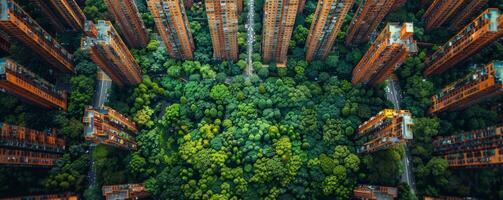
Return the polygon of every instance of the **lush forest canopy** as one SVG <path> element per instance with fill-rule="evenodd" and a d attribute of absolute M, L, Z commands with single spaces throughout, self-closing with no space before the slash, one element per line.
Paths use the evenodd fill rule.
<path fill-rule="evenodd" d="M 40 58 L 16 42 L 12 48 L 13 58 L 51 81 L 56 81 L 55 76 L 70 88 L 68 112 L 44 110 L 0 92 L 0 121 L 41 130 L 56 127 L 59 135 L 67 140 L 67 151 L 52 170 L 0 167 L 0 196 L 24 195 L 28 193 L 53 193 L 70 191 L 83 195 L 84 199 L 101 199 L 101 185 L 132 183 L 143 183 L 155 199 L 349 199 L 355 186 L 360 183 L 399 187 L 399 199 L 418 199 L 425 195 L 471 196 L 486 199 L 503 199 L 503 171 L 497 168 L 452 170 L 447 168 L 447 161 L 433 155 L 432 139 L 437 136 L 486 127 L 497 123 L 497 113 L 489 108 L 496 102 L 502 102 L 501 98 L 479 104 L 462 111 L 445 113 L 437 116 L 427 115 L 426 111 L 431 104 L 430 97 L 446 85 L 473 70 L 470 64 L 481 64 L 502 58 L 503 46 L 501 41 L 496 42 L 465 62 L 437 77 L 425 78 L 422 74 L 425 58 L 456 32 L 440 29 L 425 33 L 421 17 L 425 10 L 416 0 L 409 0 L 405 7 L 392 12 L 385 18 L 384 22 L 413 22 L 415 27 L 414 37 L 421 42 L 435 44 L 419 48 L 419 52 L 409 58 L 396 72 L 403 92 L 402 107 L 412 112 L 414 117 L 414 136 L 411 153 L 418 194 L 412 194 L 406 184 L 400 183 L 400 177 L 404 167 L 400 161 L 405 154 L 402 146 L 369 154 L 356 154 L 356 147 L 364 142 L 355 140 L 355 131 L 360 124 L 385 108 L 392 108 L 392 104 L 386 100 L 383 86 L 370 87 L 350 84 L 352 70 L 370 44 L 347 48 L 344 44 L 345 35 L 358 1 L 345 19 L 333 51 L 326 60 L 309 62 L 303 60 L 305 43 L 317 4 L 316 0 L 307 0 L 304 11 L 297 16 L 289 50 L 288 64 L 286 68 L 278 68 L 273 64 L 266 66 L 261 63 L 260 47 L 263 0 L 255 0 L 255 42 L 253 58 L 254 76 L 244 76 L 243 71 L 246 66 L 246 16 L 249 11 L 246 5 L 239 19 L 238 44 L 241 53 L 237 62 L 214 60 L 204 5 L 197 0 L 187 12 L 196 47 L 193 61 L 170 59 L 163 45 L 154 35 L 154 24 L 144 0 L 137 0 L 141 15 L 152 37 L 145 49 L 131 49 L 143 72 L 143 83 L 130 88 L 113 87 L 108 105 L 132 118 L 141 129 L 136 139 L 140 148 L 132 152 L 99 145 L 91 152 L 83 137 L 82 115 L 85 106 L 91 104 L 94 91 L 96 66 L 85 53 L 79 50 L 79 40 L 82 35 L 77 33 L 55 33 L 44 20 L 39 21 L 70 50 L 75 51 L 77 75 L 69 77 L 47 70 Z M 102 0 L 87 0 L 81 4 L 88 19 L 111 19 Z M 88 187 L 87 177 L 91 163 L 97 177 L 96 187 Z M 37 20 L 42 18 L 37 8 L 25 2 L 25 7 Z M 503 1 L 490 1 L 489 6 L 502 8 Z"/>

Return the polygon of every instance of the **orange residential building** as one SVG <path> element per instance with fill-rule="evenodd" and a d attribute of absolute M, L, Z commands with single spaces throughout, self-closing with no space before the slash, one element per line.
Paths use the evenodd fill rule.
<path fill-rule="evenodd" d="M 84 126 L 84 133 L 86 141 L 91 141 L 99 144 L 103 144 L 125 149 L 136 149 L 137 145 L 133 137 L 137 134 L 138 130 L 134 122 L 116 111 L 110 108 L 105 106 L 101 108 L 94 108 L 90 106 L 85 109 L 83 120 Z"/>
<path fill-rule="evenodd" d="M 330 52 L 336 39 L 340 29 L 344 21 L 345 16 L 353 4 L 355 0 L 319 0 L 317 8 L 313 17 L 313 21 L 311 25 L 308 37 L 306 43 L 306 60 L 311 61 L 315 59 L 325 59 Z"/>
<path fill-rule="evenodd" d="M 119 28 L 119 31 L 127 44 L 133 48 L 141 48 L 146 47 L 149 41 L 148 35 L 144 24 L 142 20 L 136 4 L 135 0 L 104 0 L 109 12 L 115 20 L 115 21 Z"/>
<path fill-rule="evenodd" d="M 439 27 L 443 24 L 456 13 L 456 12 L 462 5 L 464 0 L 434 0 L 430 5 L 422 17 L 423 21 L 425 21 L 425 29 L 428 31 Z"/>
<path fill-rule="evenodd" d="M 114 200 L 118 199 L 125 200 L 133 200 L 150 196 L 150 195 L 146 190 L 143 184 L 125 184 L 123 185 L 111 185 L 103 186 L 102 188 L 103 196 L 105 196 L 107 200 Z"/>
<path fill-rule="evenodd" d="M 86 22 L 86 32 L 88 36 L 82 38 L 81 44 L 81 48 L 89 53 L 90 56 L 94 63 L 108 75 L 118 86 L 131 85 L 135 85 L 141 83 L 142 79 L 141 74 L 141 69 L 133 56 L 117 32 L 109 21 L 100 20 L 96 26 L 90 21 Z"/>
<path fill-rule="evenodd" d="M 499 125 L 472 131 L 465 132 L 460 134 L 443 137 L 439 137 L 434 140 L 433 143 L 435 153 L 448 161 L 449 167 L 457 168 L 458 167 L 480 167 L 503 166 L 503 124 Z"/>
<path fill-rule="evenodd" d="M 362 0 L 349 26 L 345 41 L 345 45 L 349 45 L 363 43 L 369 41 L 370 35 L 375 32 L 377 28 L 384 18 L 390 11 L 396 7 L 404 6 L 402 5 L 406 2 L 402 0 Z"/>
<path fill-rule="evenodd" d="M 58 89 L 56 86 L 48 82 L 34 73 L 10 59 L 4 58 L 0 60 L 0 88 L 4 89 L 6 92 L 19 97 L 24 100 L 48 109 L 53 108 L 58 108 L 63 110 L 67 110 L 67 93 L 63 90 Z"/>
<path fill-rule="evenodd" d="M 287 55 L 289 44 L 294 26 L 296 16 L 299 2 L 299 0 L 265 0 L 264 7 L 262 38 L 262 58 L 264 63 L 269 63 L 273 62 L 277 64 L 277 67 L 286 67 Z"/>
<path fill-rule="evenodd" d="M 152 14 L 157 28 L 157 31 L 162 39 L 167 49 L 169 55 L 173 58 L 183 60 L 192 60 L 193 58 L 194 44 L 189 24 L 183 3 L 181 0 L 147 0 L 148 7 Z"/>
<path fill-rule="evenodd" d="M 359 126 L 356 132 L 357 132 L 358 138 L 363 138 L 367 140 L 363 145 L 357 148 L 357 153 L 370 153 L 389 148 L 396 145 L 405 143 L 413 138 L 412 126 L 413 126 L 412 116 L 410 112 L 405 110 L 401 110 L 385 109 Z"/>
<path fill-rule="evenodd" d="M 469 106 L 496 96 L 503 94 L 503 61 L 495 61 L 490 63 L 461 79 L 444 87 L 440 93 L 432 97 L 432 105 L 429 112 L 434 114 L 445 111 L 454 111 L 463 109 Z"/>
<path fill-rule="evenodd" d="M 377 186 L 369 185 L 358 185 L 353 191 L 353 197 L 357 199 L 368 200 L 392 200 L 397 198 L 398 194 L 398 189 L 394 187 Z"/>
<path fill-rule="evenodd" d="M 238 22 L 238 13 L 237 0 L 227 0 L 223 1 L 219 0 L 206 0 L 205 3 L 206 7 L 206 11 L 208 19 L 208 24 L 210 31 L 212 41 L 213 49 L 213 54 L 214 58 L 221 60 L 228 60 L 237 61 L 238 57 L 238 46 L 237 42 Z"/>
<path fill-rule="evenodd" d="M 402 26 L 397 23 L 388 23 L 353 70 L 352 77 L 352 84 L 358 84 L 360 83 L 373 85 L 383 83 L 393 72 L 396 69 L 404 62 L 411 53 L 417 52 L 417 47 L 416 42 L 413 38 L 413 23 L 404 23 Z"/>
<path fill-rule="evenodd" d="M 33 167 L 49 167 L 53 165 L 55 161 L 61 157 L 65 149 L 65 141 L 62 139 L 57 137 L 54 130 L 48 132 L 35 130 L 4 123 L 0 123 L 0 164 L 5 165 Z"/>
<path fill-rule="evenodd" d="M 48 195 L 39 195 L 25 196 L 19 197 L 1 198 L 0 200 L 78 200 L 78 196 L 71 194 L 50 194 Z"/>
<path fill-rule="evenodd" d="M 75 31 L 82 31 L 84 28 L 84 24 L 86 20 L 86 17 L 75 0 L 31 0 L 34 4 L 38 5 L 40 9 L 44 16 L 48 18 L 51 24 L 52 24 L 60 31 L 70 30 Z"/>
<path fill-rule="evenodd" d="M 75 72 L 72 55 L 65 50 L 57 41 L 31 18 L 21 7 L 11 0 L 0 0 L 0 24 L 0 29 L 2 30 L 10 36 L 17 39 L 25 45 L 29 47 L 54 67 L 64 72 Z"/>
<path fill-rule="evenodd" d="M 485 47 L 503 36 L 503 17 L 500 13 L 500 10 L 496 8 L 489 8 L 448 41 L 429 57 L 425 61 L 426 68 L 424 74 L 428 76 L 439 74 L 453 67 L 478 52 Z"/>
<path fill-rule="evenodd" d="M 0 53 L 5 52 L 3 53 L 8 53 L 10 49 L 10 45 L 9 36 L 7 34 L 0 30 Z"/>
<path fill-rule="evenodd" d="M 450 21 L 449 24 L 449 29 L 454 30 L 458 30 L 462 28 L 470 22 L 475 17 L 479 15 L 480 14 L 480 10 L 487 5 L 488 1 L 489 0 L 464 0 L 463 3 Z"/>

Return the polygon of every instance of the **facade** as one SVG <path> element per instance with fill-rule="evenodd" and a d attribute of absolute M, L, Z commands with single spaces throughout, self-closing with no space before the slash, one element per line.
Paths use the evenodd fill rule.
<path fill-rule="evenodd" d="M 413 138 L 412 126 L 413 126 L 412 116 L 410 112 L 405 110 L 401 110 L 385 109 L 367 121 L 361 124 L 357 130 L 358 139 L 368 139 L 363 145 L 357 148 L 357 153 L 370 153 L 389 148 L 396 145 L 405 143 Z"/>
<path fill-rule="evenodd" d="M 35 130 L 4 123 L 0 123 L 0 164 L 4 165 L 8 165 L 30 167 L 48 167 L 54 165 L 55 161 L 61 157 L 65 149 L 65 141 L 62 139 L 57 137 L 55 131 L 47 131 L 49 132 Z"/>
<path fill-rule="evenodd" d="M 194 44 L 186 12 L 182 1 L 178 0 L 147 0 L 148 7 L 152 14 L 157 28 L 157 31 L 162 39 L 167 49 L 168 53 L 172 58 L 184 60 L 189 60 L 193 59 Z"/>
<path fill-rule="evenodd" d="M 325 59 L 329 54 L 336 39 L 340 29 L 344 21 L 345 16 L 353 4 L 355 0 L 319 0 L 318 5 L 315 12 L 306 43 L 306 60 L 311 61 L 314 59 Z"/>
<path fill-rule="evenodd" d="M 50 23 L 52 24 L 60 31 L 70 30 L 75 31 L 82 31 L 84 28 L 84 24 L 86 20 L 86 17 L 75 0 L 32 0 L 33 3 L 40 7 L 40 9 L 46 18 L 50 19 Z"/>
<path fill-rule="evenodd" d="M 96 26 L 90 21 L 86 22 L 86 32 L 88 36 L 84 37 L 81 42 L 81 48 L 89 53 L 90 57 L 97 66 L 101 69 L 119 86 L 130 85 L 135 85 L 141 83 L 142 80 L 141 75 L 141 70 L 135 59 L 112 25 L 109 21 L 100 20 Z"/>
<path fill-rule="evenodd" d="M 466 132 L 460 134 L 436 138 L 433 142 L 434 150 L 435 154 L 447 160 L 449 167 L 453 168 L 464 167 L 486 167 L 503 166 L 503 124 L 499 124 L 499 125 L 477 130 Z"/>
<path fill-rule="evenodd" d="M 377 186 L 369 185 L 358 185 L 353 191 L 353 195 L 355 199 L 374 200 L 392 200 L 397 198 L 398 194 L 398 189 L 394 187 Z"/>
<path fill-rule="evenodd" d="M 238 20 L 238 15 L 237 0 L 227 0 L 223 1 L 217 0 L 206 0 L 205 2 L 207 15 L 208 19 L 208 25 L 210 30 L 213 48 L 213 54 L 214 58 L 221 60 L 229 60 L 236 61 L 238 58 L 238 46 L 237 42 Z"/>
<path fill-rule="evenodd" d="M 426 67 L 424 74 L 428 76 L 439 74 L 461 62 L 468 58 L 486 46 L 499 39 L 503 36 L 503 17 L 501 14 L 499 9 L 493 8 L 489 8 L 448 41 L 429 57 L 425 61 L 424 63 Z"/>
<path fill-rule="evenodd" d="M 143 198 L 150 196 L 150 195 L 146 190 L 143 184 L 124 184 L 122 185 L 113 185 L 103 186 L 102 188 L 103 196 L 105 196 L 107 200 L 115 200 L 120 199 L 129 200 Z"/>
<path fill-rule="evenodd" d="M 108 145 L 124 149 L 136 149 L 137 145 L 133 135 L 136 135 L 138 131 L 134 122 L 116 111 L 108 107 L 94 108 L 90 106 L 85 109 L 83 120 L 84 126 L 84 134 L 87 141 L 95 142 L 95 143 Z"/>
<path fill-rule="evenodd" d="M 143 48 L 148 44 L 149 40 L 147 32 L 144 24 L 140 16 L 135 0 L 104 0 L 107 7 L 109 13 L 113 16 L 121 34 L 125 41 L 130 47 L 135 48 Z"/>
<path fill-rule="evenodd" d="M 67 93 L 63 90 L 58 89 L 56 86 L 48 82 L 34 73 L 10 59 L 4 58 L 0 60 L 0 88 L 13 95 L 19 97 L 24 100 L 47 109 L 56 108 L 66 110 L 67 108 Z"/>
<path fill-rule="evenodd" d="M 349 45 L 362 43 L 369 41 L 370 35 L 375 32 L 377 28 L 384 18 L 390 11 L 396 7 L 402 6 L 404 2 L 401 0 L 362 0 L 350 24 L 345 40 L 345 44 L 349 46 Z"/>
<path fill-rule="evenodd" d="M 352 75 L 352 83 L 356 84 L 360 83 L 373 85 L 383 83 L 393 72 L 396 69 L 406 60 L 409 54 L 417 52 L 417 47 L 416 42 L 413 38 L 413 23 L 405 23 L 401 26 L 397 23 L 388 23 L 384 29 L 379 35 L 353 70 Z"/>
<path fill-rule="evenodd" d="M 463 109 L 469 106 L 496 96 L 503 94 L 503 61 L 494 61 L 461 79 L 443 88 L 440 93 L 432 97 L 432 106 L 429 110 L 429 112 L 434 114 L 445 111 L 454 111 Z"/>
<path fill-rule="evenodd" d="M 0 30 L 0 53 L 8 53 L 10 49 L 10 47 L 9 36 L 7 34 Z"/>
<path fill-rule="evenodd" d="M 488 1 L 489 0 L 464 0 L 462 6 L 461 4 L 460 9 L 449 22 L 449 29 L 454 30 L 458 30 L 460 29 L 467 24 L 475 17 L 479 15 L 479 11 L 485 6 L 487 5 Z"/>
<path fill-rule="evenodd" d="M 64 72 L 75 72 L 72 55 L 65 50 L 57 41 L 31 18 L 21 7 L 11 0 L 0 0 L 0 30 L 17 39 L 37 53 L 52 66 Z"/>
<path fill-rule="evenodd" d="M 286 67 L 287 55 L 289 44 L 294 26 L 296 16 L 299 2 L 299 0 L 266 0 L 264 4 L 263 29 L 262 36 L 262 42 L 261 46 L 262 50 L 262 58 L 264 63 L 268 63 L 275 62 L 278 67 Z"/>
<path fill-rule="evenodd" d="M 423 21 L 425 21 L 425 30 L 429 31 L 430 30 L 440 27 L 443 24 L 456 13 L 456 12 L 462 5 L 464 0 L 434 0 L 430 5 L 422 17 Z"/>
<path fill-rule="evenodd" d="M 2 200 L 78 200 L 78 196 L 71 194 L 62 194 L 60 195 L 56 194 L 52 194 L 50 195 L 42 195 L 30 196 L 14 197 L 6 198 L 2 198 Z"/>

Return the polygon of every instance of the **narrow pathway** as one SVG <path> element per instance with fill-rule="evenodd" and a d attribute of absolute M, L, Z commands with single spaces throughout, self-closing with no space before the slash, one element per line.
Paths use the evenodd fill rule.
<path fill-rule="evenodd" d="M 254 42 L 255 37 L 254 26 L 254 16 L 255 12 L 254 7 L 254 0 L 249 0 L 247 7 L 248 5 L 247 25 L 245 26 L 247 30 L 247 55 L 248 53 L 247 60 L 247 66 L 245 69 L 244 76 L 248 77 L 253 74 L 253 68 L 252 64 L 253 62 L 252 58 Z"/>
<path fill-rule="evenodd" d="M 402 175 L 401 176 L 401 181 L 407 183 L 410 187 L 413 193 L 417 195 L 415 181 L 412 170 L 412 165 L 409 145 L 407 145 L 409 144 L 405 145 L 405 155 L 402 159 L 402 163 L 404 167 L 404 170 Z M 399 85 L 397 81 L 398 80 L 388 79 L 386 82 L 386 89 L 385 87 L 386 94 L 386 98 L 394 104 L 394 108 L 397 110 L 401 109 L 400 108 L 400 104 L 401 94 Z"/>
<path fill-rule="evenodd" d="M 109 95 L 108 93 L 112 85 L 112 81 L 108 75 L 103 72 L 100 68 L 98 68 L 97 75 L 97 79 L 96 88 L 94 96 L 93 105 L 94 108 L 98 108 L 102 106 L 108 101 L 108 97 Z M 96 186 L 96 174 L 94 166 L 94 161 L 92 157 L 92 152 L 94 151 L 96 144 L 92 143 L 89 148 L 88 153 L 89 153 L 91 158 L 90 159 L 88 165 L 89 165 L 89 169 L 87 179 L 88 177 L 88 187 L 91 187 Z"/>

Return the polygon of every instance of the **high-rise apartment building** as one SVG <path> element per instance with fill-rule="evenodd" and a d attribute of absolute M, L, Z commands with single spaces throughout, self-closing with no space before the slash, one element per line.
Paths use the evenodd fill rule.
<path fill-rule="evenodd" d="M 460 29 L 467 24 L 475 17 L 480 14 L 480 10 L 485 6 L 487 5 L 488 1 L 489 0 L 464 0 L 463 3 L 450 21 L 449 24 L 449 29 L 454 30 L 458 30 Z"/>
<path fill-rule="evenodd" d="M 86 34 L 89 35 L 81 39 L 81 48 L 89 53 L 90 57 L 97 66 L 110 76 L 113 81 L 120 86 L 129 85 L 134 85 L 138 84 L 142 81 L 141 74 L 141 70 L 135 59 L 128 49 L 124 42 L 122 40 L 117 32 L 109 21 L 100 20 L 96 25 L 90 21 L 86 22 Z"/>
<path fill-rule="evenodd" d="M 432 113 L 437 113 L 445 111 L 454 111 L 463 109 L 469 106 L 496 96 L 503 94 L 503 61 L 495 61 L 490 63 L 461 79 L 443 88 L 440 93 L 432 97 L 432 105 L 428 112 Z"/>
<path fill-rule="evenodd" d="M 385 109 L 359 126 L 356 132 L 358 138 L 366 138 L 368 140 L 361 146 L 357 150 L 358 153 L 369 153 L 389 148 L 396 145 L 405 143 L 413 138 L 412 128 L 413 124 L 411 112 L 404 110 Z"/>
<path fill-rule="evenodd" d="M 389 200 L 396 199 L 398 195 L 398 189 L 394 187 L 377 186 L 369 185 L 358 185 L 353 191 L 353 195 L 356 199 L 373 200 Z"/>
<path fill-rule="evenodd" d="M 78 200 L 78 196 L 77 196 L 73 194 L 50 194 L 46 195 L 40 195 L 26 196 L 14 197 L 4 198 L 1 200 Z"/>
<path fill-rule="evenodd" d="M 140 16 L 135 0 L 104 0 L 109 12 L 113 17 L 115 21 L 119 28 L 119 31 L 127 44 L 133 48 L 142 48 L 146 46 L 149 40 L 147 32 L 144 24 Z"/>
<path fill-rule="evenodd" d="M 205 2 L 207 15 L 208 19 L 208 25 L 210 30 L 213 48 L 213 54 L 214 58 L 224 60 L 231 60 L 236 61 L 238 57 L 237 30 L 238 32 L 238 19 L 237 0 L 206 0 Z"/>
<path fill-rule="evenodd" d="M 49 167 L 55 164 L 55 161 L 61 157 L 65 149 L 65 141 L 62 139 L 57 137 L 55 131 L 39 131 L 4 123 L 0 123 L 0 164 L 5 165 L 9 165 L 29 167 Z"/>
<path fill-rule="evenodd" d="M 299 0 L 266 0 L 264 4 L 263 29 L 262 36 L 262 58 L 264 63 L 275 62 L 278 67 L 284 67 L 286 66 L 289 43 L 292 33 L 298 8 Z"/>
<path fill-rule="evenodd" d="M 84 134 L 87 141 L 95 142 L 95 143 L 108 145 L 124 149 L 136 149 L 137 145 L 134 138 L 138 131 L 134 122 L 116 111 L 108 107 L 94 108 L 90 106 L 85 109 L 83 120 L 84 126 Z"/>
<path fill-rule="evenodd" d="M 439 137 L 434 140 L 433 143 L 435 153 L 448 161 L 449 167 L 478 167 L 499 166 L 503 166 L 503 124 L 493 126 L 477 130 L 465 132 L 459 134 L 443 137 Z"/>
<path fill-rule="evenodd" d="M 445 196 L 433 197 L 425 196 L 424 195 L 423 200 L 476 200 L 476 198 L 470 197 L 461 197 L 449 196 Z"/>
<path fill-rule="evenodd" d="M 183 3 L 181 0 L 147 0 L 147 3 L 156 24 L 157 30 L 165 45 L 170 56 L 171 57 L 177 59 L 189 60 L 193 59 L 194 44 L 189 24 Z"/>
<path fill-rule="evenodd" d="M 464 0 L 435 0 L 429 7 L 426 11 L 422 17 L 422 18 L 425 22 L 425 29 L 427 30 L 431 30 L 439 27 L 443 24 L 450 18 L 453 16 L 458 9 L 463 3 Z"/>
<path fill-rule="evenodd" d="M 413 38 L 413 23 L 405 23 L 401 26 L 397 23 L 388 23 L 362 58 L 353 70 L 352 76 L 352 83 L 356 84 L 360 83 L 373 85 L 383 83 L 392 73 L 396 69 L 402 64 L 411 53 L 417 52 L 417 47 L 416 42 Z"/>
<path fill-rule="evenodd" d="M 499 39 L 503 36 L 503 17 L 501 14 L 499 9 L 495 8 L 489 8 L 448 41 L 429 57 L 425 61 L 424 63 L 426 67 L 424 74 L 427 76 L 438 74 L 443 72 L 468 58 L 486 46 Z"/>
<path fill-rule="evenodd" d="M 325 59 L 329 54 L 336 39 L 340 29 L 344 21 L 345 16 L 353 4 L 355 0 L 319 0 L 318 5 L 316 9 L 307 39 L 306 44 L 306 60 L 311 61 L 314 59 Z"/>
<path fill-rule="evenodd" d="M 124 184 L 122 185 L 107 185 L 102 187 L 103 196 L 105 196 L 106 200 L 127 199 L 135 199 L 144 198 L 150 196 L 150 195 L 146 190 L 143 184 Z"/>
<path fill-rule="evenodd" d="M 377 28 L 387 14 L 394 8 L 403 5 L 402 0 L 362 0 L 350 24 L 346 37 L 345 41 L 346 45 L 362 43 L 369 41 L 370 36 Z"/>
<path fill-rule="evenodd" d="M 428 31 L 439 27 L 445 24 L 450 23 L 449 27 L 453 30 L 457 30 L 466 24 L 470 18 L 480 13 L 478 11 L 485 5 L 487 4 L 487 0 L 434 0 L 430 5 L 424 14 L 422 18 L 426 22 L 425 29 Z"/>
<path fill-rule="evenodd" d="M 5 53 L 9 52 L 10 48 L 9 36 L 7 34 L 0 30 L 0 53 L 4 52 Z"/>
<path fill-rule="evenodd" d="M 67 95 L 65 91 L 59 89 L 55 86 L 29 70 L 10 59 L 2 58 L 0 61 L 0 87 L 8 93 L 19 97 L 23 100 L 27 101 L 45 108 L 57 108 L 65 110 L 67 109 Z"/>
<path fill-rule="evenodd" d="M 75 0 L 31 0 L 31 2 L 39 6 L 41 12 L 49 19 L 51 24 L 52 24 L 60 31 L 70 30 L 75 31 L 82 31 L 84 28 L 84 24 L 86 20 L 86 17 Z"/>
<path fill-rule="evenodd" d="M 17 39 L 27 46 L 31 48 L 50 64 L 60 70 L 66 72 L 75 72 L 72 55 L 65 50 L 57 41 L 31 18 L 21 7 L 11 0 L 0 0 L 0 29 L 9 35 Z"/>

